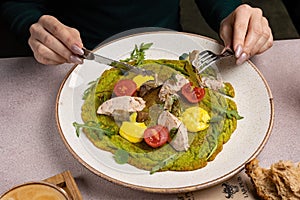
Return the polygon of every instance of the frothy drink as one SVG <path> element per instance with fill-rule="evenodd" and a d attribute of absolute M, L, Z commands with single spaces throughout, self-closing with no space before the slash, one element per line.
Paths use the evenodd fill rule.
<path fill-rule="evenodd" d="M 30 184 L 26 184 L 19 186 L 16 187 L 6 193 L 1 197 L 0 196 L 0 200 L 68 200 L 68 199 L 65 194 L 54 186 L 42 183 L 32 183 Z"/>

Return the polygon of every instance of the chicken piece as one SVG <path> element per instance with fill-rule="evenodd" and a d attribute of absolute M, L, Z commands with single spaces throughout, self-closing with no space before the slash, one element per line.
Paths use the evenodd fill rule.
<path fill-rule="evenodd" d="M 166 97 L 164 104 L 164 109 L 170 111 L 172 110 L 174 102 L 179 99 L 179 95 L 175 94 L 171 94 L 173 95 L 167 95 L 167 99 Z"/>
<path fill-rule="evenodd" d="M 163 111 L 160 115 L 158 119 L 158 124 L 159 124 L 168 128 L 168 129 L 170 132 L 173 128 L 177 128 L 178 129 L 177 133 L 173 139 L 170 143 L 170 144 L 175 150 L 180 151 L 185 151 L 189 148 L 188 137 L 187 129 L 183 123 L 176 117 L 171 113 L 167 111 Z"/>
<path fill-rule="evenodd" d="M 163 84 L 159 94 L 159 97 L 161 101 L 167 101 L 165 100 L 169 97 L 167 96 L 171 96 L 175 94 L 176 94 L 176 92 L 180 91 L 183 86 L 187 83 L 189 83 L 189 80 L 184 77 L 183 75 L 177 74 L 176 75 L 171 77 L 171 78 L 164 82 L 164 84 Z"/>
<path fill-rule="evenodd" d="M 110 115 L 111 117 L 115 112 L 122 113 L 130 113 L 143 110 L 144 109 L 146 105 L 145 103 L 146 103 L 142 98 L 138 97 L 125 96 L 121 96 L 119 97 L 115 97 L 106 101 L 100 105 L 97 111 L 98 114 Z"/>
<path fill-rule="evenodd" d="M 140 86 L 138 93 L 140 97 L 141 97 L 145 96 L 148 92 L 158 87 L 159 87 L 154 80 L 150 80 L 146 82 Z"/>
<path fill-rule="evenodd" d="M 208 77 L 202 77 L 202 81 L 205 86 L 213 90 L 218 90 L 222 88 L 223 88 L 223 82 L 220 80 L 214 79 L 216 78 Z"/>

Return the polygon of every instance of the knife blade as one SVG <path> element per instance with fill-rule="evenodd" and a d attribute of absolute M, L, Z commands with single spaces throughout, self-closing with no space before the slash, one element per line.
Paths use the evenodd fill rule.
<path fill-rule="evenodd" d="M 84 48 L 83 47 L 84 55 L 82 55 L 83 58 L 89 60 L 93 60 L 101 64 L 110 65 L 108 66 L 114 67 L 120 69 L 123 73 L 132 72 L 139 74 L 153 76 L 155 73 L 152 71 L 141 68 L 131 65 L 127 63 L 122 62 L 105 57 L 98 54 L 96 54 L 91 51 Z"/>

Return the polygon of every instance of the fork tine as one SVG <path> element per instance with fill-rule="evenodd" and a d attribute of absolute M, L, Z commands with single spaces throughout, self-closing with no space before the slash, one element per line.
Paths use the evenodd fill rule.
<path fill-rule="evenodd" d="M 215 59 L 209 62 L 205 63 L 202 64 L 198 69 L 198 73 L 200 74 L 214 63 L 217 59 L 216 57 Z"/>
<path fill-rule="evenodd" d="M 197 63 L 198 74 L 199 73 L 203 72 L 203 71 L 214 63 L 219 59 L 225 57 L 234 55 L 231 49 L 225 49 L 227 50 L 221 53 L 222 54 L 217 54 L 209 50 L 205 50 L 199 53 L 198 56 L 196 64 Z"/>
<path fill-rule="evenodd" d="M 198 58 L 201 62 L 201 60 L 205 60 L 213 56 L 212 54 L 205 54 L 198 57 Z"/>
<path fill-rule="evenodd" d="M 212 55 L 208 55 L 208 56 L 200 58 L 200 62 L 203 63 L 207 62 L 208 63 L 218 58 L 216 57 L 218 56 Z"/>
<path fill-rule="evenodd" d="M 211 57 L 204 60 L 203 61 L 204 64 L 209 65 L 218 59 L 218 57 L 216 56 L 211 56 Z"/>
<path fill-rule="evenodd" d="M 207 50 L 205 51 L 204 51 L 200 53 L 199 52 L 199 57 L 198 57 L 200 65 L 198 69 L 198 73 L 201 73 L 215 62 L 218 58 L 218 56 L 212 52 Z"/>
<path fill-rule="evenodd" d="M 199 53 L 199 57 L 198 58 L 201 64 L 201 66 L 200 67 L 205 67 L 206 70 L 207 67 L 205 66 L 209 66 L 213 63 L 218 59 L 218 56 L 214 53 L 208 50 L 204 50 L 206 51 L 203 51 Z M 204 69 L 202 68 L 201 71 L 204 71 Z"/>
<path fill-rule="evenodd" d="M 203 50 L 205 51 L 202 51 L 198 54 L 202 56 L 203 55 L 208 54 L 212 54 L 212 52 L 208 50 Z"/>
<path fill-rule="evenodd" d="M 202 61 L 205 61 L 211 58 L 217 57 L 218 56 L 214 53 L 208 50 L 206 50 L 201 52 L 200 51 L 198 59 Z"/>

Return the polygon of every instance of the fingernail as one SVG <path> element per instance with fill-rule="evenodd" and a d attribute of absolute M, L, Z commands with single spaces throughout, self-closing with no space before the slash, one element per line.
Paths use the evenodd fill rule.
<path fill-rule="evenodd" d="M 81 48 L 76 45 L 72 45 L 71 48 L 72 52 L 79 55 L 83 55 L 84 53 L 84 52 Z"/>
<path fill-rule="evenodd" d="M 78 64 L 82 64 L 83 63 L 82 59 L 79 58 L 79 57 L 72 55 L 70 57 L 70 61 L 73 63 Z"/>
<path fill-rule="evenodd" d="M 235 51 L 235 57 L 238 58 L 241 56 L 243 50 L 241 45 L 238 45 Z"/>
<path fill-rule="evenodd" d="M 248 58 L 248 57 L 246 53 L 242 53 L 240 57 L 236 60 L 236 64 L 239 65 L 240 65 L 245 62 Z"/>

